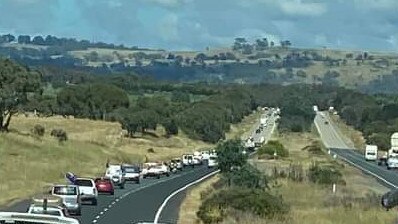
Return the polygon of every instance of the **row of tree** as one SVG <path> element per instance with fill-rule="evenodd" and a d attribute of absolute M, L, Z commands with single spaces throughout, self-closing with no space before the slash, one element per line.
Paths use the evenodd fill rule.
<path fill-rule="evenodd" d="M 48 35 L 44 37 L 39 35 L 37 36 L 23 35 L 15 36 L 11 34 L 6 34 L 4 35 L 0 35 L 0 43 L 7 43 L 16 42 L 20 44 L 30 44 L 46 46 L 61 46 L 70 50 L 75 49 L 100 48 L 123 49 L 131 49 L 136 50 L 140 48 L 136 47 L 129 48 L 122 45 L 109 44 L 102 42 L 96 42 L 94 43 L 87 40 L 78 40 L 74 38 L 60 38 L 52 35 Z"/>

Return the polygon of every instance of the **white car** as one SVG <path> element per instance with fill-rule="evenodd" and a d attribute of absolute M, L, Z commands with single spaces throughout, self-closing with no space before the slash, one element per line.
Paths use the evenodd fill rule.
<path fill-rule="evenodd" d="M 40 214 L 23 213 L 15 212 L 0 212 L 0 223 L 24 223 L 29 224 L 27 223 L 48 224 L 61 224 L 59 223 L 68 224 L 77 224 L 81 223 L 76 219 L 67 217 L 62 217 L 60 216 L 58 217 L 50 215 Z"/>
<path fill-rule="evenodd" d="M 81 204 L 79 188 L 77 185 L 56 185 L 52 187 L 51 194 L 59 197 L 63 200 L 63 204 L 65 205 L 67 209 L 70 214 L 81 215 Z"/>
<path fill-rule="evenodd" d="M 217 157 L 213 155 L 209 157 L 208 164 L 208 168 L 212 168 L 218 166 Z"/>
<path fill-rule="evenodd" d="M 151 177 L 155 177 L 159 179 L 162 175 L 169 176 L 170 176 L 170 171 L 169 166 L 163 163 L 147 163 L 145 164 L 144 165 L 143 173 L 143 178 Z"/>
<path fill-rule="evenodd" d="M 139 166 L 135 165 L 128 165 L 126 164 L 122 166 L 123 171 L 124 169 L 125 176 L 125 180 L 128 181 L 133 181 L 138 184 L 140 184 L 141 176 L 141 168 Z"/>
<path fill-rule="evenodd" d="M 199 152 L 194 152 L 193 157 L 194 166 L 195 165 L 202 165 L 203 163 L 203 158 L 201 153 Z"/>
<path fill-rule="evenodd" d="M 194 156 L 191 154 L 184 154 L 182 157 L 182 161 L 184 166 L 192 166 L 196 165 L 194 163 Z"/>
<path fill-rule="evenodd" d="M 115 185 L 119 186 L 122 189 L 124 189 L 125 183 L 125 174 L 122 169 L 121 165 L 109 165 L 107 169 L 106 168 L 105 177 L 106 177 L 110 178 L 114 184 Z"/>
<path fill-rule="evenodd" d="M 203 151 L 201 152 L 202 160 L 208 160 L 210 156 L 210 152 L 208 151 Z"/>
<path fill-rule="evenodd" d="M 33 198 L 33 199 L 32 203 L 28 209 L 27 213 L 32 214 L 42 214 L 55 216 L 64 217 L 68 217 L 69 215 L 66 208 L 63 204 L 62 199 L 59 197 L 49 195 L 43 197 L 37 198 Z"/>
<path fill-rule="evenodd" d="M 95 184 L 94 180 L 89 178 L 76 178 L 75 185 L 79 186 L 80 197 L 82 202 L 85 201 L 90 201 L 92 205 L 97 205 L 98 192 Z"/>
<path fill-rule="evenodd" d="M 174 172 L 180 170 L 180 172 L 183 168 L 183 164 L 181 159 L 179 158 L 175 158 L 171 160 L 170 163 L 170 169 Z"/>
<path fill-rule="evenodd" d="M 387 169 L 394 169 L 398 168 L 398 156 L 392 156 L 388 158 L 387 161 Z"/>

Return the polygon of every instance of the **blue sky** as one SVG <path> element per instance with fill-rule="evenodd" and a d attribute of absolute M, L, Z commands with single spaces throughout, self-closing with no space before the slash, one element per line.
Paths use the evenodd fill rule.
<path fill-rule="evenodd" d="M 242 36 L 251 39 L 266 37 L 275 41 L 289 39 L 295 46 L 304 47 L 320 47 L 357 49 L 398 51 L 398 0 L 0 0 L 0 32 L 17 34 L 44 35 L 50 34 L 60 36 L 136 46 L 180 50 L 203 49 L 207 46 L 214 47 L 231 46 L 234 37 Z"/>

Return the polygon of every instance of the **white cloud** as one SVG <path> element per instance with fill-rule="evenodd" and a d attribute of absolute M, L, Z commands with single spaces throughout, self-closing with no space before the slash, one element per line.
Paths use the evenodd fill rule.
<path fill-rule="evenodd" d="M 357 7 L 362 8 L 368 9 L 387 10 L 393 10 L 398 11 L 398 1 L 396 0 L 354 0 L 354 4 L 355 3 Z"/>
<path fill-rule="evenodd" d="M 190 0 L 140 0 L 143 2 L 150 2 L 156 4 L 158 4 L 165 7 L 177 7 L 182 5 L 186 3 L 192 1 Z"/>
<path fill-rule="evenodd" d="M 160 35 L 161 38 L 166 41 L 175 41 L 179 39 L 178 26 L 178 20 L 179 20 L 177 15 L 173 13 L 170 13 L 161 19 L 158 25 L 158 28 Z"/>
<path fill-rule="evenodd" d="M 326 4 L 322 3 L 303 2 L 299 0 L 294 0 L 296 1 L 280 1 L 280 6 L 283 12 L 290 15 L 309 16 L 319 16 L 324 14 L 327 10 Z"/>

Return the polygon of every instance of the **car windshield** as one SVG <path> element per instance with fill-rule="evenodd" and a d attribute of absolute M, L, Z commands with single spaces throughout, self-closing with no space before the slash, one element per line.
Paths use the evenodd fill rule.
<path fill-rule="evenodd" d="M 54 194 L 59 195 L 77 195 L 77 188 L 73 186 L 56 186 L 55 188 L 54 186 L 53 192 Z"/>
<path fill-rule="evenodd" d="M 75 183 L 76 185 L 81 186 L 92 187 L 93 185 L 91 180 L 85 179 L 77 179 Z"/>

